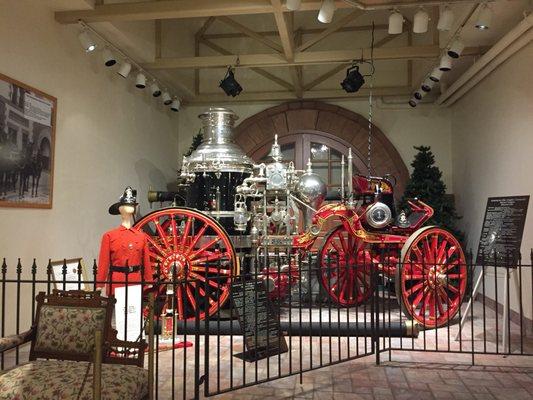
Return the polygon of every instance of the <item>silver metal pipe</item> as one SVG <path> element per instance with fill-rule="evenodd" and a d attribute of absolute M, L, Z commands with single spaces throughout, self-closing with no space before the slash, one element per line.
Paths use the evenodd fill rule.
<path fill-rule="evenodd" d="M 344 153 L 341 157 L 341 201 L 344 202 L 345 198 L 345 162 Z"/>
<path fill-rule="evenodd" d="M 348 165 L 348 204 L 349 206 L 353 206 L 353 157 L 351 148 L 349 148 L 348 153 L 348 161 L 347 159 Z"/>

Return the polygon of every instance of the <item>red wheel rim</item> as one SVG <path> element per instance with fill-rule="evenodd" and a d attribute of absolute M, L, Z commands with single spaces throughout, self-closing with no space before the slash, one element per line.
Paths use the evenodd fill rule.
<path fill-rule="evenodd" d="M 333 302 L 343 306 L 348 307 L 360 304 L 366 301 L 372 295 L 371 276 L 372 259 L 369 251 L 359 248 L 358 243 L 352 234 L 341 225 L 333 230 L 326 238 L 319 256 L 319 280 Z"/>
<path fill-rule="evenodd" d="M 411 317 L 426 327 L 439 327 L 445 325 L 456 316 L 459 310 L 466 290 L 467 278 L 466 260 L 462 249 L 456 238 L 449 231 L 431 226 L 422 232 L 411 241 L 406 243 L 407 248 L 402 249 L 402 263 L 398 286 L 404 310 Z"/>
<path fill-rule="evenodd" d="M 181 208 L 168 208 L 148 214 L 136 223 L 134 228 L 145 233 L 148 237 L 150 256 L 153 271 L 159 270 L 159 278 L 163 283 L 159 297 L 165 299 L 161 314 L 175 313 L 178 320 L 194 319 L 198 309 L 201 320 L 207 315 L 213 315 L 228 300 L 232 278 L 238 271 L 238 263 L 233 245 L 225 231 L 215 220 L 194 210 Z M 173 286 L 173 271 L 175 271 L 175 290 Z M 198 286 L 198 298 L 194 297 Z"/>

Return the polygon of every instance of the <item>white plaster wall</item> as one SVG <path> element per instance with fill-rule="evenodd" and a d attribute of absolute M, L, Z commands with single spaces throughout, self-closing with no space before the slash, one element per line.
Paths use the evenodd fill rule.
<path fill-rule="evenodd" d="M 149 186 L 163 187 L 175 178 L 175 156 L 177 149 L 177 116 L 157 106 L 148 93 L 140 93 L 131 80 L 123 80 L 114 71 L 103 66 L 100 53 L 86 55 L 77 40 L 78 27 L 58 25 L 44 2 L 27 0 L 5 0 L 0 3 L 0 72 L 58 98 L 55 156 L 54 197 L 52 210 L 0 208 L 0 257 L 6 257 L 10 267 L 14 267 L 17 257 L 22 257 L 23 266 L 28 267 L 32 257 L 36 257 L 39 265 L 46 264 L 48 258 L 56 259 L 82 257 L 90 264 L 98 254 L 100 237 L 103 232 L 118 224 L 117 218 L 109 215 L 107 211 L 108 205 L 117 200 L 126 185 L 132 185 L 139 190 L 141 214 L 149 211 L 145 196 Z"/>
<path fill-rule="evenodd" d="M 461 224 L 467 235 L 468 246 L 477 251 L 487 198 L 492 196 L 529 195 L 533 194 L 533 180 L 530 174 L 533 167 L 533 81 L 530 76 L 533 63 L 533 44 L 530 43 L 481 82 L 452 108 L 453 187 L 459 211 L 463 216 Z M 533 205 L 531 200 L 521 248 L 525 263 L 531 264 L 530 250 L 533 246 Z M 532 314 L 531 297 L 531 268 L 526 268 L 523 275 L 524 310 L 530 318 Z M 511 299 L 513 308 L 517 310 L 516 287 L 513 282 L 511 286 Z M 503 302 L 503 283 L 500 279 L 499 301 Z M 493 297 L 492 286 L 488 285 L 491 291 L 487 293 Z"/>
<path fill-rule="evenodd" d="M 448 188 L 448 192 L 452 193 L 452 172 L 450 110 L 431 106 L 413 109 L 405 104 L 393 105 L 387 105 L 377 102 L 373 110 L 373 123 L 380 128 L 398 150 L 402 158 L 411 171 L 410 164 L 416 152 L 412 146 L 430 145 L 435 155 L 437 165 L 443 173 L 443 178 Z M 192 138 L 199 130 L 201 125 L 197 115 L 209 107 L 206 106 L 185 107 L 180 113 L 179 128 L 179 154 L 185 152 L 191 144 Z M 227 106 L 236 112 L 240 118 L 237 123 L 253 115 L 280 103 L 253 103 L 249 104 L 234 104 Z M 340 101 L 325 101 L 328 103 L 340 106 L 366 117 L 368 116 L 368 101 L 354 100 L 344 100 Z"/>

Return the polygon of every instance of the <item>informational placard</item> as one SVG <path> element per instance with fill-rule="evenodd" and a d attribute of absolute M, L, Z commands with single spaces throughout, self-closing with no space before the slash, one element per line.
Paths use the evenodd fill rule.
<path fill-rule="evenodd" d="M 114 295 L 116 299 L 115 310 L 115 328 L 117 331 L 117 339 L 121 340 L 136 341 L 141 333 L 142 292 L 141 285 L 127 285 L 127 304 L 126 301 L 126 286 L 114 288 Z M 127 327 L 125 331 L 125 326 Z"/>
<path fill-rule="evenodd" d="M 54 287 L 61 290 L 91 290 L 89 286 L 86 282 L 88 281 L 87 276 L 87 272 L 83 262 L 82 258 L 76 258 L 74 259 L 51 261 Z"/>
<path fill-rule="evenodd" d="M 236 355 L 248 361 L 253 361 L 282 353 L 288 350 L 286 341 L 284 336 L 280 329 L 278 316 L 275 312 L 269 300 L 262 280 L 245 280 L 237 279 L 232 285 L 232 297 L 234 309 L 237 314 L 240 325 L 244 335 L 244 340 L 246 348 L 246 352 Z"/>
<path fill-rule="evenodd" d="M 495 263 L 498 265 L 516 264 L 520 251 L 523 233 L 529 200 L 529 195 L 522 196 L 494 197 L 488 198 L 477 255 L 477 264 L 483 259 L 485 263 Z"/>

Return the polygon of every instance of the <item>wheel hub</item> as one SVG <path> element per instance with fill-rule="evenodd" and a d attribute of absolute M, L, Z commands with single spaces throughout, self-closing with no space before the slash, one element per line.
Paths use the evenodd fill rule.
<path fill-rule="evenodd" d="M 175 267 L 176 278 L 180 278 L 182 279 L 186 276 L 189 264 L 189 260 L 183 254 L 179 253 L 172 253 L 166 257 L 163 261 L 162 266 L 161 264 L 162 270 L 166 272 L 169 277 L 171 277 Z"/>

